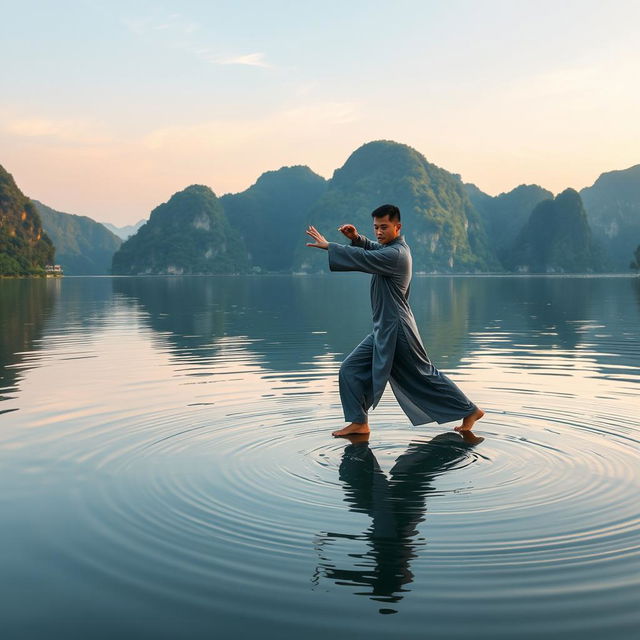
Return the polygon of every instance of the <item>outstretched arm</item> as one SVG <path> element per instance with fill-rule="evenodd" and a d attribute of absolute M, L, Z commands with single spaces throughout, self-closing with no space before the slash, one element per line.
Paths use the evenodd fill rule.
<path fill-rule="evenodd" d="M 366 240 L 370 245 L 371 249 L 355 246 L 345 246 L 328 241 L 313 226 L 309 226 L 306 233 L 316 241 L 305 246 L 329 250 L 329 266 L 331 271 L 359 271 L 372 274 L 390 276 L 395 274 L 399 258 L 399 253 L 397 248 L 387 246 Z"/>
<path fill-rule="evenodd" d="M 328 242 L 329 266 L 331 271 L 355 271 L 386 276 L 391 276 L 397 273 L 397 267 L 400 255 L 397 247 L 380 245 L 381 249 L 371 250 L 354 246 L 344 246 L 336 243 Z"/>

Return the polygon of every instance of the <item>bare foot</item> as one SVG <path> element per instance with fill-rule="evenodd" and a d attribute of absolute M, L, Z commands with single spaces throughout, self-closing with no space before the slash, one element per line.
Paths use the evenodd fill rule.
<path fill-rule="evenodd" d="M 351 423 L 342 429 L 332 432 L 332 435 L 336 437 L 345 436 L 351 434 L 365 434 L 371 432 L 367 423 Z"/>
<path fill-rule="evenodd" d="M 477 408 L 474 412 L 464 418 L 462 424 L 456 427 L 455 426 L 455 431 L 467 431 L 471 430 L 475 422 L 483 417 L 484 413 L 481 409 Z"/>

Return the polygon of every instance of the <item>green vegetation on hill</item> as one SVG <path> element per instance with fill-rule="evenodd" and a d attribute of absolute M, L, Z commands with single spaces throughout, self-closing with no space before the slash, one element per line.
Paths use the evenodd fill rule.
<path fill-rule="evenodd" d="M 110 273 L 112 257 L 119 247 L 122 241 L 102 225 L 88 217 L 59 212 L 37 201 L 33 200 L 40 215 L 44 229 L 52 240 L 56 248 L 56 262 L 62 266 L 66 275 L 101 275 Z"/>
<path fill-rule="evenodd" d="M 305 166 L 293 166 L 263 173 L 253 186 L 241 193 L 224 195 L 220 199 L 230 224 L 239 231 L 243 238 L 248 251 L 250 264 L 254 270 L 277 272 L 290 271 L 293 265 L 294 254 L 300 240 L 300 230 L 304 228 L 310 206 L 321 196 L 326 187 L 326 180 Z"/>
<path fill-rule="evenodd" d="M 472 203 L 484 221 L 487 234 L 500 259 L 504 261 L 508 258 L 508 254 L 518 234 L 526 224 L 532 211 L 542 200 L 553 199 L 553 194 L 537 185 L 521 185 L 510 191 L 494 197 L 484 193 L 472 184 L 465 184 L 465 188 Z"/>
<path fill-rule="evenodd" d="M 152 210 L 149 221 L 140 228 L 137 233 L 124 242 L 113 257 L 112 270 L 114 274 L 124 275 L 147 274 L 201 274 L 234 273 L 246 271 L 248 267 L 246 249 L 237 231 L 230 226 L 219 201 L 211 189 L 201 185 L 193 185 L 171 196 L 169 201 Z"/>
<path fill-rule="evenodd" d="M 324 194 L 311 209 L 308 220 L 332 241 L 344 242 L 344 237 L 335 230 L 339 224 L 349 222 L 355 224 L 361 234 L 372 236 L 372 220 L 369 213 L 383 203 L 393 203 L 401 209 L 403 232 L 412 250 L 414 270 L 450 272 L 499 270 L 500 266 L 488 242 L 481 219 L 471 203 L 459 178 L 427 161 L 420 153 L 406 145 L 390 141 L 375 141 L 362 146 L 351 155 L 343 167 L 335 171 Z M 326 270 L 326 257 L 304 247 L 304 228 L 301 229 L 295 268 L 305 271 Z"/>
<path fill-rule="evenodd" d="M 590 272 L 602 269 L 602 259 L 594 245 L 586 214 L 579 194 L 574 189 L 566 189 L 555 198 L 542 201 L 533 210 L 528 221 L 516 239 L 507 261 L 508 266 L 517 271 L 544 273 L 561 273 Z"/>
<path fill-rule="evenodd" d="M 594 235 L 605 248 L 609 261 L 609 267 L 617 271 L 625 271 L 628 266 L 628 256 L 632 254 L 640 235 L 640 165 L 636 165 L 624 170 L 602 173 L 592 186 L 580 191 Z"/>
<path fill-rule="evenodd" d="M 12 176 L 0 165 L 0 275 L 28 275 L 43 274 L 45 265 L 53 262 L 54 256 L 54 246 L 49 238 L 42 228 L 42 224 L 35 206 L 20 190 L 15 183 Z"/>

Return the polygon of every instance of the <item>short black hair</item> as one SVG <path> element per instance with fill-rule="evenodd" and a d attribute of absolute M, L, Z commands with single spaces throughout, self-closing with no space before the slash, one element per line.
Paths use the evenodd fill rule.
<path fill-rule="evenodd" d="M 401 216 L 399 208 L 397 206 L 390 204 L 384 204 L 374 210 L 371 214 L 372 218 L 380 218 L 384 217 L 388 215 L 390 221 L 401 221 Z"/>

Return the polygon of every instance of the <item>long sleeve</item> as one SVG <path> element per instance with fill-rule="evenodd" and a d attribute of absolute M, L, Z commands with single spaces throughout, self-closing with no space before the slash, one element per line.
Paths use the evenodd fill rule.
<path fill-rule="evenodd" d="M 351 241 L 351 246 L 360 247 L 366 250 L 373 250 L 382 248 L 383 245 L 380 243 L 374 242 L 362 235 L 358 235 L 356 239 Z"/>
<path fill-rule="evenodd" d="M 389 276 L 396 274 L 399 257 L 399 252 L 397 247 L 380 245 L 381 249 L 367 250 L 361 247 L 346 246 L 331 242 L 328 245 L 328 254 L 330 271 L 360 271 L 365 273 Z"/>

